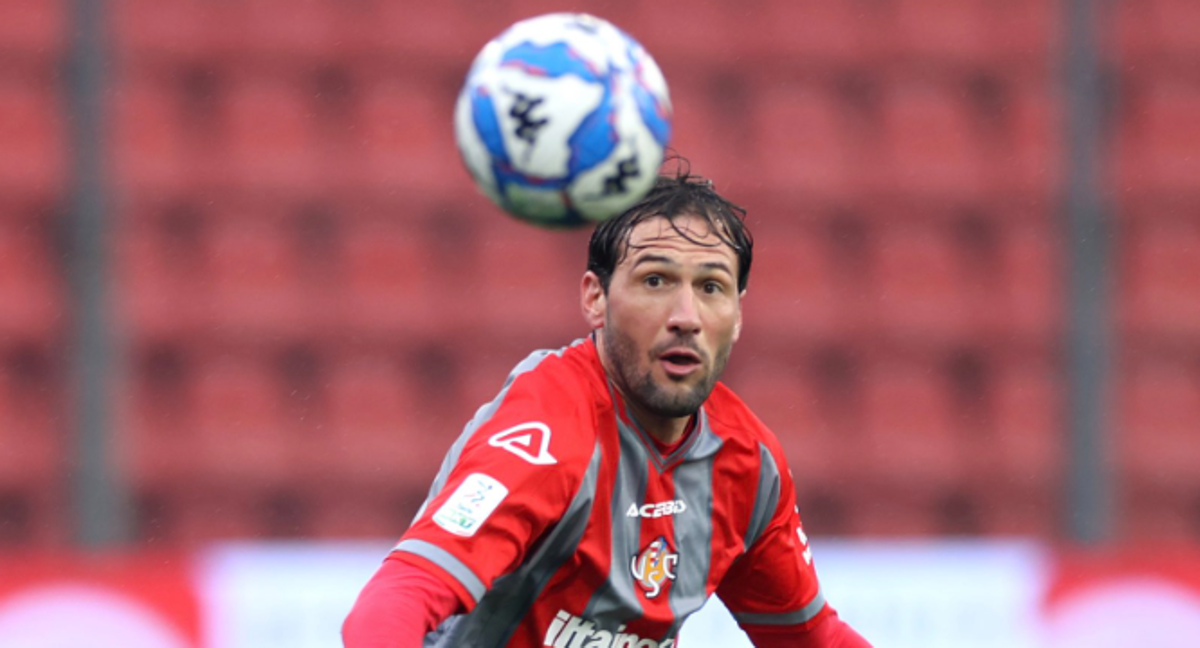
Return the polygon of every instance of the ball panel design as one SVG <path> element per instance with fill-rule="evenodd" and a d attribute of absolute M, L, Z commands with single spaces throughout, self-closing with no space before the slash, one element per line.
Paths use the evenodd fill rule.
<path fill-rule="evenodd" d="M 634 204 L 654 183 L 671 130 L 671 105 L 662 71 L 638 43 L 610 23 L 584 14 L 550 14 L 517 23 L 484 47 L 472 65 L 457 105 L 455 119 L 457 141 L 465 163 L 478 185 L 497 205 L 516 216 L 542 226 L 567 226 L 606 219 Z"/>

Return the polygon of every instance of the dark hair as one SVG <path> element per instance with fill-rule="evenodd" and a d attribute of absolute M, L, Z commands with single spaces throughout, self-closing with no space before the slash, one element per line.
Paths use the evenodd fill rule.
<path fill-rule="evenodd" d="M 628 255 L 630 234 L 637 225 L 653 218 L 666 218 L 678 234 L 691 242 L 704 246 L 729 245 L 738 257 L 738 293 L 744 291 L 747 286 L 752 258 L 753 238 L 745 223 L 746 211 L 717 194 L 710 180 L 689 173 L 684 167 L 675 175 L 660 175 L 654 186 L 643 199 L 621 214 L 598 225 L 590 239 L 587 269 L 596 273 L 606 293 L 616 266 Z M 674 219 L 685 214 L 694 214 L 706 220 L 712 232 L 719 238 L 720 243 L 702 243 L 691 233 L 680 229 Z"/>

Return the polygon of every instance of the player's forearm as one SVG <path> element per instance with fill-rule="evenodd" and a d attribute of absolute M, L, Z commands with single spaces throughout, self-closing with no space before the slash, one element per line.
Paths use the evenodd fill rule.
<path fill-rule="evenodd" d="M 743 628 L 756 648 L 872 648 L 868 642 L 834 613 L 830 613 L 813 626 L 807 628 L 792 626 L 744 626 Z"/>
<path fill-rule="evenodd" d="M 411 563 L 393 558 L 386 560 L 362 591 L 353 608 L 343 624 L 342 635 L 345 648 L 420 648 L 426 634 L 459 609 L 460 603 L 455 591 L 435 576 Z"/>

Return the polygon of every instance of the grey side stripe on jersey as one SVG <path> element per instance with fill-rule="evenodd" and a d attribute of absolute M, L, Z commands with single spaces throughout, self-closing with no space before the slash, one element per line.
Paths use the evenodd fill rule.
<path fill-rule="evenodd" d="M 781 494 L 781 477 L 777 464 L 766 445 L 760 443 L 760 465 L 759 480 L 750 522 L 744 536 L 744 546 L 747 551 L 754 544 L 765 529 L 778 505 Z"/>
<path fill-rule="evenodd" d="M 565 350 L 586 341 L 579 338 L 567 347 L 555 350 L 539 350 L 532 353 L 514 367 L 504 382 L 498 395 L 491 401 L 480 407 L 451 447 L 443 461 L 438 473 L 435 477 L 425 500 L 414 517 L 413 522 L 420 518 L 428 505 L 444 487 L 453 468 L 458 462 L 464 447 L 477 430 L 490 420 L 501 405 L 516 377 L 535 368 L 546 358 L 552 355 L 561 357 Z"/>
<path fill-rule="evenodd" d="M 685 619 L 703 605 L 707 598 L 706 585 L 709 576 L 712 550 L 712 524 L 713 495 L 712 488 L 714 451 L 701 460 L 682 463 L 674 471 L 675 497 L 685 503 L 686 510 L 673 518 L 679 560 L 676 580 L 669 592 L 670 606 L 676 620 L 667 636 L 661 637 L 660 641 L 675 637 Z M 721 441 L 710 430 L 702 429 L 701 434 Z"/>
<path fill-rule="evenodd" d="M 641 504 L 645 500 L 649 476 L 646 470 L 651 457 L 636 433 L 617 416 L 620 459 L 613 487 L 610 513 L 612 522 L 610 555 L 611 560 L 606 581 L 597 588 L 582 614 L 584 618 L 594 621 L 602 628 L 616 628 L 620 624 L 641 616 L 642 608 L 637 596 L 629 561 L 640 552 L 641 517 L 627 517 L 626 512 L 631 503 Z"/>
<path fill-rule="evenodd" d="M 739 624 L 760 625 L 797 625 L 810 621 L 824 608 L 826 601 L 822 591 L 818 590 L 812 601 L 800 609 L 793 612 L 780 614 L 744 613 L 733 613 L 734 618 Z"/>
<path fill-rule="evenodd" d="M 422 557 L 439 566 L 455 578 L 472 596 L 477 602 L 482 598 L 486 590 L 482 581 L 463 563 L 457 558 L 443 549 L 433 544 L 420 540 L 411 539 L 400 542 L 393 550 L 406 552 Z"/>
<path fill-rule="evenodd" d="M 516 570 L 496 580 L 471 614 L 454 618 L 450 624 L 443 627 L 434 644 L 438 648 L 498 648 L 505 646 L 530 608 L 554 575 L 575 552 L 584 535 L 594 502 L 602 456 L 601 445 L 597 442 L 591 461 L 578 491 L 562 517 Z"/>

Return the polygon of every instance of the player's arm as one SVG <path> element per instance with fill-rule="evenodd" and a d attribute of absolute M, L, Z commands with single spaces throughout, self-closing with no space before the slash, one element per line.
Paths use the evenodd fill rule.
<path fill-rule="evenodd" d="M 515 380 L 501 405 L 475 426 L 434 494 L 359 598 L 343 633 L 348 648 L 407 647 L 406 643 L 369 643 L 389 636 L 422 637 L 453 613 L 471 611 L 496 579 L 521 565 L 530 546 L 551 529 L 566 511 L 592 462 L 595 448 L 588 423 L 570 399 L 562 398 L 562 391 L 535 376 Z"/>
<path fill-rule="evenodd" d="M 343 645 L 347 648 L 417 648 L 421 646 L 425 635 L 437 628 L 445 619 L 463 609 L 465 605 L 460 594 L 426 567 L 422 567 L 402 554 L 391 554 L 363 589 L 342 626 Z"/>
<path fill-rule="evenodd" d="M 802 527 L 796 503 L 793 482 L 781 452 L 776 447 L 762 453 L 759 492 L 754 506 L 762 513 L 751 519 L 768 519 L 765 524 L 752 524 L 747 535 L 748 549 L 733 565 L 717 589 L 717 593 L 755 645 L 760 648 L 869 648 L 870 644 L 840 619 L 824 597 L 813 564 L 812 553 Z"/>

